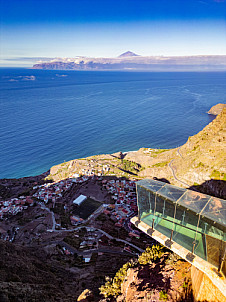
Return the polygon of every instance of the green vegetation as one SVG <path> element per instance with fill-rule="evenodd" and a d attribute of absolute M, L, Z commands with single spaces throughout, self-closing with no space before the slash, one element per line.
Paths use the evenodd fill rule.
<path fill-rule="evenodd" d="M 121 292 L 121 285 L 125 278 L 127 274 L 128 269 L 134 267 L 136 264 L 137 263 L 132 260 L 124 264 L 122 268 L 120 268 L 113 279 L 107 278 L 106 280 L 107 282 L 103 285 L 100 288 L 100 292 L 105 298 L 110 297 L 117 297 Z"/>
<path fill-rule="evenodd" d="M 139 170 L 139 165 L 137 163 L 127 160 L 124 159 L 121 161 L 120 168 L 126 171 L 128 171 L 136 174 Z"/>
<path fill-rule="evenodd" d="M 164 247 L 162 245 L 158 244 L 156 244 L 151 247 L 147 247 L 146 251 L 139 256 L 138 260 L 139 264 L 143 265 L 150 264 L 159 260 L 163 254 L 164 252 Z"/>
<path fill-rule="evenodd" d="M 53 212 L 56 214 L 62 215 L 66 213 L 65 212 L 64 205 L 58 202 L 56 202 L 54 209 L 53 207 Z"/>
<path fill-rule="evenodd" d="M 53 181 L 54 180 L 52 175 L 50 173 L 45 179 L 45 180 L 49 180 Z"/>
<path fill-rule="evenodd" d="M 79 229 L 79 236 L 80 238 L 83 237 L 87 234 L 87 229 L 85 227 L 81 227 L 83 228 Z"/>
<path fill-rule="evenodd" d="M 105 298 L 112 297 L 117 297 L 121 292 L 121 286 L 127 274 L 128 269 L 136 267 L 140 264 L 140 265 L 144 265 L 159 261 L 164 252 L 164 248 L 161 244 L 156 244 L 151 247 L 147 247 L 146 251 L 139 256 L 138 260 L 131 260 L 123 265 L 124 266 L 118 270 L 120 271 L 118 271 L 113 279 L 109 278 L 106 278 L 106 283 L 100 287 L 100 292 Z"/>
<path fill-rule="evenodd" d="M 150 153 L 152 157 L 156 157 L 162 153 L 167 151 L 170 149 L 157 149 L 159 150 L 154 150 Z"/>
<path fill-rule="evenodd" d="M 205 166 L 202 162 L 198 162 L 200 163 L 196 166 L 197 168 L 201 167 L 205 167 Z"/>
<path fill-rule="evenodd" d="M 222 180 L 226 181 L 226 173 L 224 173 L 214 169 L 211 174 L 211 178 L 215 179 Z"/>
<path fill-rule="evenodd" d="M 160 297 L 159 296 L 160 300 L 167 301 L 168 300 L 168 296 L 165 290 L 162 290 L 162 292 L 161 290 L 159 295 Z"/>
<path fill-rule="evenodd" d="M 151 166 L 154 167 L 164 167 L 168 165 L 169 163 L 169 161 L 165 161 L 163 162 L 157 163 Z"/>
<path fill-rule="evenodd" d="M 170 149 L 160 149 L 156 151 L 153 152 L 156 154 L 160 154 L 169 150 Z"/>
<path fill-rule="evenodd" d="M 188 287 L 188 283 L 185 281 L 184 281 L 182 286 L 183 288 L 187 288 Z"/>
<path fill-rule="evenodd" d="M 199 146 L 200 145 L 196 145 L 193 149 L 192 151 L 196 151 Z"/>

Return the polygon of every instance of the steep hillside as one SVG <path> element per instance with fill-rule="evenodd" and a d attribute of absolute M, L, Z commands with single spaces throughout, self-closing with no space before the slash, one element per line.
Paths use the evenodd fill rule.
<path fill-rule="evenodd" d="M 226 146 L 225 142 L 226 136 L 226 107 L 220 115 L 195 136 L 189 138 L 186 144 L 181 147 L 180 150 L 182 157 L 177 158 L 173 164 L 176 168 L 178 176 L 183 179 L 190 184 L 195 182 L 200 183 L 210 179 L 215 179 L 226 180 Z"/>
<path fill-rule="evenodd" d="M 72 177 L 74 173 L 85 175 L 92 175 L 92 173 L 102 176 L 112 176 L 134 178 L 139 179 L 147 177 L 161 179 L 182 187 L 188 187 L 200 185 L 205 183 L 206 191 L 210 194 L 224 198 L 226 195 L 225 189 L 226 173 L 226 145 L 225 141 L 226 135 L 226 108 L 224 108 L 220 114 L 208 125 L 201 131 L 197 134 L 188 138 L 187 142 L 179 148 L 169 149 L 160 149 L 142 148 L 137 151 L 131 152 L 124 154 L 120 152 L 115 154 L 99 155 L 93 156 L 86 158 L 74 160 L 55 166 L 51 168 L 49 178 L 55 181 L 68 177 Z M 208 191 L 210 185 L 214 188 Z M 215 189 L 218 185 L 221 188 Z"/>
<path fill-rule="evenodd" d="M 225 142 L 226 134 L 226 108 L 224 108 L 220 114 L 213 121 L 197 134 L 191 137 L 189 137 L 187 142 L 179 148 L 168 150 L 156 150 L 145 148 L 140 149 L 138 152 L 128 153 L 126 157 L 127 160 L 132 160 L 140 164 L 145 166 L 145 169 L 139 173 L 139 177 L 150 177 L 165 178 L 173 184 L 184 186 L 190 186 L 200 184 L 211 179 L 226 180 L 226 146 Z"/>
<path fill-rule="evenodd" d="M 159 244 L 157 244 L 150 247 L 136 259 L 131 260 L 128 262 L 118 271 L 113 279 L 107 278 L 106 282 L 100 289 L 101 294 L 106 298 L 111 299 L 109 301 L 114 301 L 121 302 L 125 301 L 129 302 L 146 301 L 188 301 L 186 302 L 192 301 L 192 292 L 190 287 L 191 283 L 190 276 L 190 269 L 191 265 Z"/>
<path fill-rule="evenodd" d="M 111 276 L 131 257 L 127 256 L 126 258 L 116 254 L 114 256 L 108 255 L 94 256 L 90 263 L 85 263 L 77 254 L 68 256 L 64 255 L 58 245 L 53 243 L 49 245 L 44 244 L 25 246 L 0 240 L 0 302 L 29 302 L 33 301 L 46 302 L 60 301 L 69 302 L 75 302 L 80 293 L 87 287 L 94 293 L 95 301 L 99 301 L 99 292 L 98 288 L 103 284 L 106 275 Z"/>
<path fill-rule="evenodd" d="M 221 113 L 224 107 L 225 109 L 226 105 L 226 104 L 225 104 L 220 103 L 216 105 L 211 108 L 208 112 L 208 114 L 217 115 Z"/>

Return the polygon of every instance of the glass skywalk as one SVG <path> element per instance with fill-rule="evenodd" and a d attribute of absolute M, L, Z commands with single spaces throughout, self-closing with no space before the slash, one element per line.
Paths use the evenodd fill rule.
<path fill-rule="evenodd" d="M 139 219 L 179 244 L 191 252 L 221 269 L 226 276 L 226 268 L 224 259 L 226 246 L 225 242 L 226 218 L 226 201 L 197 192 L 190 190 L 178 187 L 162 182 L 154 180 L 145 179 L 137 182 L 138 216 Z"/>

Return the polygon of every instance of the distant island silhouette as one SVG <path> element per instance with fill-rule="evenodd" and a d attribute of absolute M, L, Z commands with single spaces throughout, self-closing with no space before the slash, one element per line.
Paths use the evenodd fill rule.
<path fill-rule="evenodd" d="M 33 69 L 64 70 L 125 70 L 138 71 L 140 70 L 155 71 L 226 71 L 226 55 L 217 55 L 181 56 L 141 56 L 131 51 L 127 51 L 115 58 L 95 58 L 82 56 L 78 56 L 74 58 L 53 58 L 33 65 Z"/>

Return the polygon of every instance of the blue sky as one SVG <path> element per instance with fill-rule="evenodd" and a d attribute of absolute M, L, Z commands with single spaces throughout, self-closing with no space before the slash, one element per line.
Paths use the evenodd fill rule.
<path fill-rule="evenodd" d="M 0 0 L 1 28 L 0 38 L 1 66 L 31 66 L 39 57 L 72 57 L 79 56 L 98 57 L 115 57 L 124 52 L 130 50 L 141 55 L 219 55 L 226 54 L 226 0 L 220 0 L 63 0 Z"/>

